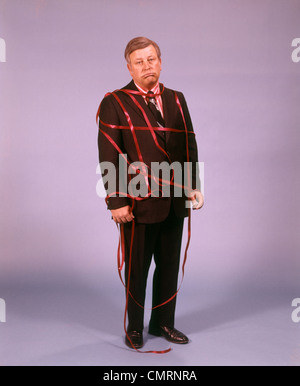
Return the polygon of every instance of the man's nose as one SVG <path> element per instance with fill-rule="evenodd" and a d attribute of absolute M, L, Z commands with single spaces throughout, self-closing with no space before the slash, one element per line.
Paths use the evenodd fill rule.
<path fill-rule="evenodd" d="M 147 61 L 145 61 L 143 66 L 144 70 L 146 70 L 150 69 L 150 63 Z"/>

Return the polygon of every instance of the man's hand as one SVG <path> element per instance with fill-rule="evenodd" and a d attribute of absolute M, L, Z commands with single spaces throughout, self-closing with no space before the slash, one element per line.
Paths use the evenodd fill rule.
<path fill-rule="evenodd" d="M 113 210 L 111 210 L 112 218 L 116 223 L 124 223 L 131 222 L 134 218 L 134 216 L 129 205 Z"/>
<path fill-rule="evenodd" d="M 197 210 L 201 208 L 204 204 L 204 198 L 201 192 L 194 190 L 196 191 L 192 191 L 191 198 L 192 196 L 192 208 L 195 210 Z"/>

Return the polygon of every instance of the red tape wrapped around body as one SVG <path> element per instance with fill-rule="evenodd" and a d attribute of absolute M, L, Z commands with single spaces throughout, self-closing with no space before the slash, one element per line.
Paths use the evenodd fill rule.
<path fill-rule="evenodd" d="M 156 137 L 155 131 L 159 131 L 182 132 L 177 129 L 161 127 L 153 127 L 150 122 L 144 110 L 133 95 L 140 95 L 144 96 L 148 95 L 138 91 L 123 89 L 117 91 L 122 91 L 128 95 L 142 113 L 148 127 L 135 127 L 132 122 L 130 116 L 116 92 L 108 93 L 105 96 L 112 95 L 117 101 L 125 115 L 129 126 L 121 126 L 108 124 L 100 120 L 99 115 L 100 115 L 101 103 L 98 109 L 96 117 L 96 121 L 109 128 L 119 130 L 130 130 L 132 134 L 139 160 L 143 166 L 143 159 L 135 132 L 137 130 L 149 130 L 156 145 L 166 156 L 171 163 L 170 159 L 167 153 L 159 144 Z M 129 290 L 130 284 L 131 265 L 132 257 L 132 249 L 134 237 L 135 222 L 133 219 L 132 226 L 129 260 L 127 287 L 122 278 L 122 271 L 124 264 L 125 255 L 124 240 L 124 227 L 122 223 L 120 226 L 120 235 L 117 256 L 119 277 L 126 290 L 126 301 L 124 319 L 124 328 L 126 335 L 132 346 L 137 351 L 143 353 L 153 353 L 162 354 L 171 351 L 171 348 L 160 351 L 142 351 L 135 348 L 131 341 L 126 329 L 126 319 L 129 295 L 130 295 L 137 305 L 143 308 L 133 297 Z M 186 189 L 191 186 L 190 181 L 190 172 L 188 167 L 188 187 L 179 185 L 174 182 L 174 176 L 168 181 L 158 178 L 142 170 L 141 172 L 145 177 L 148 188 L 148 194 L 144 197 L 134 197 L 126 192 L 113 192 L 105 198 L 107 199 L 111 196 L 118 194 L 132 199 L 132 205 L 131 209 L 133 210 L 135 200 L 143 200 L 148 198 L 151 194 L 151 190 L 149 185 L 148 178 L 154 178 L 159 186 L 168 183 L 172 185 L 180 186 L 181 188 Z M 188 212 L 188 234 L 182 266 L 182 277 L 181 282 L 176 292 L 168 299 L 162 303 L 152 308 L 153 309 L 163 306 L 172 300 L 178 293 L 182 284 L 184 276 L 184 271 L 187 258 L 187 254 L 191 237 L 191 211 L 189 207 Z M 189 162 L 188 134 L 194 134 L 194 131 L 188 131 L 182 107 L 176 93 L 174 91 L 175 100 L 181 114 L 184 123 L 186 139 L 186 148 L 187 162 Z M 101 132 L 129 165 L 127 158 L 117 144 L 106 132 L 101 129 L 99 124 L 99 129 Z M 156 96 L 163 94 L 163 87 L 161 93 L 153 95 Z"/>

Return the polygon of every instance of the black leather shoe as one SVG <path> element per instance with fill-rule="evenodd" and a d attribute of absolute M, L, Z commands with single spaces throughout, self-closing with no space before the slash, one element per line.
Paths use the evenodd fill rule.
<path fill-rule="evenodd" d="M 186 336 L 181 332 L 174 328 L 172 328 L 165 326 L 161 326 L 157 329 L 155 329 L 149 328 L 149 333 L 156 336 L 162 336 L 172 343 L 181 344 L 187 344 L 189 341 L 188 337 Z"/>
<path fill-rule="evenodd" d="M 137 349 L 142 348 L 144 343 L 143 342 L 143 333 L 138 331 L 129 331 L 126 336 L 125 339 L 125 343 L 129 348 L 133 348 L 132 346 Z M 129 341 L 130 338 L 131 342 Z M 129 339 L 128 338 L 129 335 Z M 131 343 L 132 341 L 132 345 Z"/>

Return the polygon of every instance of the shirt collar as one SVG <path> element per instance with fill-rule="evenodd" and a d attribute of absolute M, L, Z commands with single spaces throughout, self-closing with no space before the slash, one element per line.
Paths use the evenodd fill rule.
<path fill-rule="evenodd" d="M 135 83 L 135 85 L 139 90 L 140 91 L 146 94 L 149 92 L 147 91 L 151 91 L 155 94 L 158 94 L 160 91 L 159 82 L 157 82 L 157 84 L 150 90 L 146 90 L 139 86 Z M 144 99 L 145 98 L 147 97 L 143 95 Z"/>

